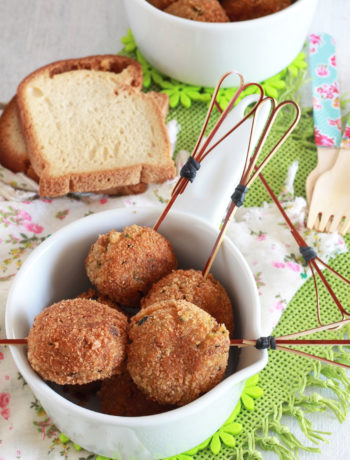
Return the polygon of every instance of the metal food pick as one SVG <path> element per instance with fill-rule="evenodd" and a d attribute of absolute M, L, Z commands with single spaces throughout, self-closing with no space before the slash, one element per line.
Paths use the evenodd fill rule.
<path fill-rule="evenodd" d="M 179 194 L 183 193 L 189 182 L 193 182 L 197 171 L 199 170 L 201 161 L 250 117 L 256 111 L 264 96 L 264 92 L 262 86 L 257 83 L 252 83 L 244 84 L 243 76 L 236 72 L 227 72 L 220 79 L 214 91 L 203 126 L 192 153 L 181 170 L 180 177 L 173 190 L 169 201 L 153 228 L 155 230 L 157 230 L 165 218 Z M 242 92 L 250 87 L 257 87 L 259 99 L 243 118 L 224 134 L 221 138 L 211 145 L 211 141 L 237 101 Z M 231 75 L 236 75 L 240 78 L 240 83 L 238 88 L 224 111 L 220 109 L 221 115 L 210 132 L 206 140 L 202 143 L 212 113 L 215 106 L 219 107 L 217 100 L 217 96 L 224 80 Z"/>
<path fill-rule="evenodd" d="M 289 136 L 299 121 L 300 117 L 300 110 L 297 104 L 293 101 L 285 101 L 277 105 L 275 99 L 268 97 L 257 103 L 257 107 L 254 114 L 251 132 L 244 169 L 239 183 L 231 197 L 231 201 L 221 229 L 208 260 L 203 271 L 203 276 L 206 277 L 209 272 L 220 247 L 229 224 L 238 208 L 243 204 L 248 188 L 271 159 L 276 152 Z M 289 106 L 294 107 L 295 111 L 294 117 L 289 127 L 284 133 L 262 161 L 258 164 L 258 160 L 265 142 L 277 116 L 282 110 Z M 271 110 L 263 131 L 261 136 L 256 146 L 254 146 L 254 130 L 256 126 L 255 122 L 258 111 L 267 103 L 271 103 Z"/>

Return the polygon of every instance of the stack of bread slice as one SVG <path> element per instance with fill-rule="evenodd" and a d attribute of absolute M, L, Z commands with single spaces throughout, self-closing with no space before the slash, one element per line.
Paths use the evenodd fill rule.
<path fill-rule="evenodd" d="M 0 163 L 15 172 L 24 172 L 39 183 L 40 195 L 53 197 L 64 195 L 70 192 L 103 192 L 115 194 L 139 193 L 144 191 L 150 182 L 161 183 L 175 176 L 175 168 L 171 156 L 171 147 L 166 129 L 165 120 L 168 108 L 168 97 L 161 93 L 142 93 L 142 68 L 138 62 L 130 58 L 112 55 L 102 55 L 56 62 L 36 70 L 20 83 L 16 95 L 5 109 L 0 119 Z"/>

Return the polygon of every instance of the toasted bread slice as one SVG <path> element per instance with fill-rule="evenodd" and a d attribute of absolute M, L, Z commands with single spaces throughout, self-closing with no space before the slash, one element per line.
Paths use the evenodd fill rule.
<path fill-rule="evenodd" d="M 33 73 L 20 84 L 17 95 L 23 129 L 32 166 L 40 178 L 40 194 L 46 196 L 56 196 L 68 193 L 107 189 L 115 186 L 154 182 L 161 182 L 174 176 L 175 170 L 171 157 L 171 148 L 162 114 L 156 102 L 130 85 L 122 84 L 129 69 L 125 68 L 120 74 L 97 70 L 93 72 L 82 69 L 60 73 L 53 71 L 50 65 Z"/>
<path fill-rule="evenodd" d="M 16 100 L 16 96 L 14 96 L 4 110 L 0 118 L 0 163 L 7 168 L 14 172 L 23 172 L 33 179 L 39 182 L 39 177 L 31 166 L 20 122 L 18 116 L 18 109 Z M 123 75 L 122 84 L 129 84 L 137 89 L 141 89 L 143 80 L 142 69 L 138 62 L 128 57 L 112 55 L 105 55 L 101 56 L 92 56 L 84 58 L 66 60 L 54 62 L 47 67 L 51 76 L 68 70 L 79 69 L 102 70 L 118 73 L 122 72 L 125 68 L 129 69 Z M 162 110 L 167 111 L 167 102 L 163 101 L 163 105 Z M 138 186 L 136 190 L 142 190 Z"/>
<path fill-rule="evenodd" d="M 14 96 L 8 104 L 0 117 L 0 163 L 7 168 L 14 172 L 22 172 L 26 174 L 32 179 L 39 183 L 39 178 L 31 166 L 22 131 L 18 115 L 16 96 Z M 133 185 L 128 185 L 116 187 L 105 190 L 93 190 L 97 193 L 103 193 L 113 195 L 124 195 L 144 193 L 147 189 L 147 184 L 143 183 Z M 158 105 L 165 120 L 167 115 L 169 106 L 169 100 L 167 95 L 163 93 L 149 92 L 145 96 L 152 98 Z"/>

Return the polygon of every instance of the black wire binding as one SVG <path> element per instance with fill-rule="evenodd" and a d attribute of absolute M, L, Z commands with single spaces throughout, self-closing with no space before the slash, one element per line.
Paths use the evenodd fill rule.
<path fill-rule="evenodd" d="M 195 160 L 191 155 L 187 160 L 186 162 L 181 169 L 180 174 L 180 176 L 185 178 L 189 180 L 192 184 L 196 176 L 197 171 L 200 169 L 200 163 Z"/>
<path fill-rule="evenodd" d="M 261 337 L 256 340 L 256 345 L 254 346 L 258 349 L 270 349 L 275 350 L 276 348 L 276 341 L 274 336 L 269 336 L 267 337 Z"/>
<path fill-rule="evenodd" d="M 306 263 L 308 263 L 312 260 L 318 257 L 316 252 L 312 247 L 308 246 L 301 246 L 300 245 L 299 250 Z"/>
<path fill-rule="evenodd" d="M 231 197 L 231 199 L 236 205 L 238 207 L 242 206 L 244 202 L 245 196 L 248 191 L 248 187 L 245 186 L 241 184 L 239 184 L 236 188 L 234 192 Z"/>

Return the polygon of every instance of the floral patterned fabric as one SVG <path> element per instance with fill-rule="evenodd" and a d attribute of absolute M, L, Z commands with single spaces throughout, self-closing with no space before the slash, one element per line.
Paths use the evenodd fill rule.
<path fill-rule="evenodd" d="M 316 145 L 330 147 L 332 146 L 339 147 L 341 138 L 341 126 L 340 111 L 338 77 L 336 63 L 335 46 L 334 39 L 328 34 L 313 34 L 309 36 L 310 54 L 310 71 L 312 80 L 313 100 L 315 131 L 315 137 Z"/>

